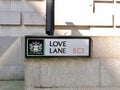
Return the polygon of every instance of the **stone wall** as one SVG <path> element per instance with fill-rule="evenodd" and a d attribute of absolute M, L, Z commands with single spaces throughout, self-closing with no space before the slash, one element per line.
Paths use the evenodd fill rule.
<path fill-rule="evenodd" d="M 45 22 L 44 20 L 32 4 L 30 2 L 32 1 L 26 0 L 0 0 L 0 81 L 7 80 L 24 80 L 24 66 L 25 68 L 24 59 L 25 56 L 24 51 L 24 36 L 27 35 L 45 35 L 45 27 L 41 26 L 46 23 Z M 39 4 L 39 1 L 38 0 L 34 0 L 37 1 Z"/>
<path fill-rule="evenodd" d="M 24 54 L 24 35 L 37 35 L 41 36 L 45 35 L 46 37 L 45 30 L 45 0 L 0 0 L 0 81 L 7 80 L 24 80 L 25 76 L 25 89 L 28 90 L 119 90 L 120 88 L 120 77 L 119 79 L 120 73 L 119 71 L 120 67 L 120 11 L 119 13 L 120 7 L 120 0 L 72 0 L 56 0 L 55 25 L 56 23 L 55 30 L 55 36 L 67 35 L 76 36 L 90 36 L 92 39 L 91 54 L 91 58 L 51 58 L 29 59 L 25 59 Z M 9 86 L 6 86 L 5 89 L 9 89 Z M 75 1 L 74 4 L 71 2 Z M 17 89 L 16 87 L 13 89 Z"/>
<path fill-rule="evenodd" d="M 97 37 L 93 36 L 92 39 L 91 54 L 92 54 L 90 58 L 81 58 L 77 57 L 69 58 L 52 58 L 28 59 L 25 60 L 25 78 L 26 90 L 119 90 L 120 88 L 120 78 L 119 80 L 120 72 L 119 73 L 120 65 L 120 37 L 105 37 Z"/>

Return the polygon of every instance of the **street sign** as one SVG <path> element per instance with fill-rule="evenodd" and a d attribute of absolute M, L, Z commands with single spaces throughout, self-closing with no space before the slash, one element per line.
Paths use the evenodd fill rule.
<path fill-rule="evenodd" d="M 75 56 L 82 57 L 90 57 L 91 40 L 89 37 L 69 37 L 71 36 L 67 37 L 69 36 L 65 37 L 42 37 L 30 36 L 26 36 L 25 39 L 25 54 L 26 58 L 29 57 L 49 57 L 47 56 L 52 57 L 75 57 L 73 56 L 77 57 Z"/>

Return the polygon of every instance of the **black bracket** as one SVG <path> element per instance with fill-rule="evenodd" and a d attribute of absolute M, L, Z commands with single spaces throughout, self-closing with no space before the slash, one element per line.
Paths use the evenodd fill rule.
<path fill-rule="evenodd" d="M 54 35 L 54 0 L 46 0 L 46 34 L 50 35 Z"/>

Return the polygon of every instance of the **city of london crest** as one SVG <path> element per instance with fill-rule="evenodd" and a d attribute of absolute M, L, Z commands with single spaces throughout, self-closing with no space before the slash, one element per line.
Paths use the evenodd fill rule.
<path fill-rule="evenodd" d="M 43 55 L 44 54 L 43 51 L 44 47 L 43 42 L 43 40 L 29 40 L 28 49 L 29 54 L 32 55 Z"/>

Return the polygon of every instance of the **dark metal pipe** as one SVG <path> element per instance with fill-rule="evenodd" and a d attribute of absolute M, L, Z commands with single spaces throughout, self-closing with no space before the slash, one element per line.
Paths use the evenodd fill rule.
<path fill-rule="evenodd" d="M 46 34 L 50 35 L 54 35 L 54 0 L 46 0 Z"/>

